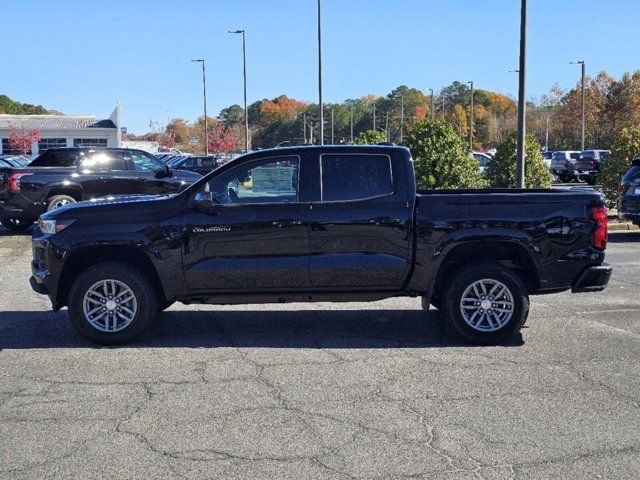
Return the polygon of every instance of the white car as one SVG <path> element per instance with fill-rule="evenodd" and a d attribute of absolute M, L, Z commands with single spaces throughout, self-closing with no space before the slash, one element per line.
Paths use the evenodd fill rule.
<path fill-rule="evenodd" d="M 481 152 L 473 152 L 472 155 L 474 159 L 478 162 L 479 166 L 479 172 L 483 174 L 492 158 L 491 156 L 485 153 Z"/>

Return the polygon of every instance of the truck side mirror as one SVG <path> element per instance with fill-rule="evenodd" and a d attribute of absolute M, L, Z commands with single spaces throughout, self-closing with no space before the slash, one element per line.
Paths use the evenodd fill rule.
<path fill-rule="evenodd" d="M 217 202 L 213 198 L 213 194 L 209 191 L 204 191 L 196 193 L 193 201 L 193 205 L 196 210 L 203 213 L 210 213 Z"/>
<path fill-rule="evenodd" d="M 171 168 L 167 165 L 164 165 L 164 168 L 156 172 L 156 177 L 159 178 L 167 178 L 173 176 L 173 172 Z"/>

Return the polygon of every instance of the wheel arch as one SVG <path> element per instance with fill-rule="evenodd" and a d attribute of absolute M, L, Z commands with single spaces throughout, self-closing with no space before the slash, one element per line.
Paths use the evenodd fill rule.
<path fill-rule="evenodd" d="M 71 252 L 65 262 L 58 281 L 57 298 L 58 305 L 63 306 L 68 304 L 68 297 L 72 284 L 80 273 L 92 266 L 103 262 L 110 261 L 125 263 L 142 271 L 149 279 L 156 290 L 160 300 L 167 300 L 166 291 L 155 266 L 149 255 L 140 248 L 126 245 L 93 245 L 79 248 Z"/>
<path fill-rule="evenodd" d="M 78 185 L 57 185 L 49 188 L 46 195 L 46 200 L 48 201 L 55 196 L 60 195 L 64 195 L 69 196 L 73 198 L 78 202 L 83 200 L 83 189 Z"/>
<path fill-rule="evenodd" d="M 505 240 L 484 240 L 480 241 L 470 241 L 459 244 L 451 248 L 440 265 L 433 286 L 433 295 L 437 296 L 447 283 L 448 279 L 452 277 L 460 268 L 475 263 L 495 262 L 508 268 L 519 277 L 530 292 L 536 292 L 540 287 L 540 281 L 535 261 L 530 251 L 521 243 Z"/>

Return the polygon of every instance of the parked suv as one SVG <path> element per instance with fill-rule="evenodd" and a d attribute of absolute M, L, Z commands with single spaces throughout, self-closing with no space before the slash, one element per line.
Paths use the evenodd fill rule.
<path fill-rule="evenodd" d="M 601 162 L 605 161 L 611 153 L 609 150 L 586 150 L 581 153 L 580 159 L 575 164 L 575 169 L 578 180 L 585 181 L 591 185 L 595 184 L 600 171 Z"/>
<path fill-rule="evenodd" d="M 42 213 L 76 202 L 108 196 L 117 196 L 139 194 L 162 194 L 177 193 L 202 177 L 198 173 L 183 171 L 174 171 L 151 155 L 141 150 L 119 149 L 62 148 L 48 150 L 31 162 L 26 168 L 0 168 L 0 204 L 2 225 L 11 230 L 16 231 L 26 230 Z"/>
<path fill-rule="evenodd" d="M 623 177 L 619 189 L 618 208 L 619 216 L 624 219 L 631 221 L 640 227 L 640 157 L 632 159 L 632 166 Z"/>
<path fill-rule="evenodd" d="M 580 151 L 555 151 L 552 156 L 551 163 L 551 172 L 559 178 L 562 183 L 567 183 L 577 178 L 575 174 L 575 163 L 580 157 Z"/>

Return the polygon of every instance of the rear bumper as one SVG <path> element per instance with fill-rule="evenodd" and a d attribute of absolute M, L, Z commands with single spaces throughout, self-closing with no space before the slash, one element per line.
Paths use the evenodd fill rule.
<path fill-rule="evenodd" d="M 36 220 L 42 213 L 46 212 L 46 202 L 42 201 L 34 201 L 21 193 L 16 193 L 8 199 L 0 200 L 0 207 L 3 216 L 23 219 Z"/>
<path fill-rule="evenodd" d="M 572 293 L 589 292 L 595 292 L 604 290 L 608 284 L 614 267 L 608 264 L 604 263 L 600 265 L 588 267 L 578 276 L 572 287 Z"/>

